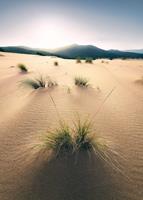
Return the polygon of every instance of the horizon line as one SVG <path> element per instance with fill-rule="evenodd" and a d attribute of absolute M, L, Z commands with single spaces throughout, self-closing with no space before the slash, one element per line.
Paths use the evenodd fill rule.
<path fill-rule="evenodd" d="M 137 48 L 125 49 L 111 48 L 105 48 L 105 49 L 100 47 L 93 44 L 84 44 L 74 43 L 70 43 L 72 44 L 67 45 L 69 44 L 66 45 L 52 48 L 47 48 L 49 47 L 45 48 L 47 47 L 34 47 L 27 45 L 22 45 L 24 44 L 18 45 L 0 45 L 0 47 L 24 47 L 34 49 L 39 49 L 52 50 L 59 49 L 72 46 L 77 46 L 75 45 L 80 46 L 92 46 L 105 50 L 109 51 L 107 50 L 116 50 L 123 51 L 138 50 L 143 50 L 143 48 Z"/>

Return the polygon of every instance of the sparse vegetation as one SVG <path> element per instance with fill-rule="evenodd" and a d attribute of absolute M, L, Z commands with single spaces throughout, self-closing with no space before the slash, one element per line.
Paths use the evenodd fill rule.
<path fill-rule="evenodd" d="M 51 151 L 57 156 L 62 153 L 62 154 L 64 153 L 65 154 L 73 151 L 73 142 L 69 126 L 64 123 L 60 123 L 60 126 L 55 131 L 47 133 L 42 139 L 40 146 L 40 148 L 50 151 Z"/>
<path fill-rule="evenodd" d="M 27 65 L 22 64 L 18 64 L 18 69 L 19 67 L 20 72 L 25 73 L 29 72 L 28 71 L 27 67 L 25 66 Z"/>
<path fill-rule="evenodd" d="M 44 52 L 37 52 L 37 55 L 42 56 L 46 56 L 46 53 Z"/>
<path fill-rule="evenodd" d="M 83 122 L 82 123 L 80 119 L 75 123 L 74 122 L 74 127 L 70 129 L 69 125 L 66 124 L 62 122 L 58 128 L 51 132 L 47 132 L 47 134 L 43 136 L 39 145 L 40 149 L 52 152 L 54 155 L 58 156 L 62 154 L 72 154 L 77 153 L 83 151 L 88 153 L 93 152 L 97 155 L 102 157 L 104 155 L 104 151 L 106 146 L 102 143 L 96 138 L 92 128 L 91 122 L 87 120 Z"/>
<path fill-rule="evenodd" d="M 89 135 L 91 131 L 91 125 L 88 121 L 84 121 L 83 124 L 79 119 L 78 121 L 75 125 L 75 130 L 74 128 L 75 134 L 75 146 L 76 150 L 80 151 L 81 150 L 91 150 L 92 148 L 92 139 L 94 138 L 90 138 Z"/>
<path fill-rule="evenodd" d="M 96 137 L 95 133 L 94 132 L 93 126 L 91 122 L 92 121 L 86 120 L 82 122 L 79 118 L 77 121 L 78 122 L 74 124 L 74 142 L 75 148 L 74 148 L 76 152 L 83 151 L 88 151 L 88 152 L 92 151 L 97 154 L 100 155 L 104 149 L 105 147 L 105 145 L 100 142 L 99 141 Z"/>
<path fill-rule="evenodd" d="M 78 77 L 78 76 L 74 78 L 75 85 L 82 87 L 88 87 L 89 86 L 89 82 L 87 78 L 82 77 Z"/>
<path fill-rule="evenodd" d="M 34 89 L 43 88 L 48 88 L 46 87 L 51 88 L 58 85 L 57 84 L 56 82 L 51 80 L 48 76 L 48 78 L 42 77 L 44 76 L 40 76 L 37 78 L 31 79 L 27 79 L 22 82 L 23 84 L 28 86 Z"/>
<path fill-rule="evenodd" d="M 58 66 L 59 64 L 56 60 L 54 63 L 54 66 Z"/>
<path fill-rule="evenodd" d="M 85 63 L 93 64 L 91 63 L 93 63 L 93 59 L 91 58 L 86 58 Z"/>
<path fill-rule="evenodd" d="M 127 60 L 129 58 L 123 57 L 122 60 Z"/>
<path fill-rule="evenodd" d="M 109 61 L 103 60 L 101 60 L 101 63 L 109 64 Z"/>
<path fill-rule="evenodd" d="M 81 63 L 81 59 L 79 58 L 77 58 L 76 61 L 76 63 Z"/>

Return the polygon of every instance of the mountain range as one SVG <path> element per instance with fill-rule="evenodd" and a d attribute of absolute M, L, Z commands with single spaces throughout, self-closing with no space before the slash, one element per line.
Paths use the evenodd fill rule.
<path fill-rule="evenodd" d="M 0 51 L 3 52 L 11 52 L 16 53 L 29 54 L 43 56 L 55 56 L 63 58 L 72 59 L 80 58 L 83 59 L 90 58 L 94 59 L 101 58 L 107 58 L 111 59 L 118 58 L 143 58 L 143 50 L 129 50 L 125 51 L 113 50 L 105 50 L 92 45 L 80 45 L 74 44 L 69 46 L 68 46 L 52 50 L 48 49 L 33 48 L 22 46 L 14 46 L 0 47 Z"/>
<path fill-rule="evenodd" d="M 143 49 L 135 49 L 131 50 L 126 50 L 129 52 L 138 53 L 143 54 Z"/>

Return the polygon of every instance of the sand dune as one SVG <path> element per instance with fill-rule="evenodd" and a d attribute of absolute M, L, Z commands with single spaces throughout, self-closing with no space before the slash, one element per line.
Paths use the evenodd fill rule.
<path fill-rule="evenodd" d="M 113 60 L 108 63 L 101 63 L 101 60 L 97 60 L 92 64 L 78 64 L 73 60 L 66 60 L 57 58 L 7 53 L 3 53 L 5 57 L 0 57 L 0 112 L 1 110 L 0 122 L 0 200 L 42 200 L 46 199 L 51 200 L 81 200 L 90 200 L 94 199 L 103 200 L 142 200 L 143 198 L 143 95 L 143 85 L 135 83 L 143 76 L 143 60 Z M 75 119 L 77 114 L 83 118 L 88 117 L 94 120 L 96 134 L 106 140 L 110 141 L 112 149 L 116 151 L 118 155 L 113 157 L 114 161 L 118 162 L 121 173 L 107 166 L 93 157 L 90 161 L 87 155 L 81 155 L 77 164 L 74 163 L 74 158 L 66 159 L 61 158 L 48 162 L 42 155 L 35 158 L 30 147 L 41 133 L 45 133 L 50 128 L 55 127 L 59 119 L 52 101 L 51 102 L 50 94 L 54 100 L 61 118 L 69 122 Z M 57 88 L 47 89 L 47 88 L 34 91 L 32 89 L 21 86 L 21 81 L 29 77 L 33 77 L 38 74 L 43 74 L 52 77 L 58 84 Z M 90 87 L 85 89 L 76 87 L 73 80 L 76 75 L 87 77 L 90 81 Z M 29 74 L 20 74 L 16 66 L 19 63 L 25 63 L 29 69 Z M 54 66 L 54 61 L 58 61 L 60 66 Z M 111 92 L 111 95 L 107 98 Z"/>

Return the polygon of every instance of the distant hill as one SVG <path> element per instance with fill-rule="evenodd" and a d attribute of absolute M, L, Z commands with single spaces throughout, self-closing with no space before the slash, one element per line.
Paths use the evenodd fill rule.
<path fill-rule="evenodd" d="M 72 59 L 79 57 L 84 59 L 85 58 L 89 57 L 93 58 L 108 57 L 112 57 L 112 52 L 110 55 L 110 52 L 104 50 L 94 46 L 90 45 L 70 45 L 72 46 L 65 47 L 57 50 L 57 52 L 55 49 L 54 54 L 55 54 L 62 57 L 62 56 L 70 58 L 74 58 Z"/>
<path fill-rule="evenodd" d="M 109 59 L 118 58 L 143 58 L 143 54 L 140 54 L 131 52 L 127 52 L 116 50 L 104 50 L 99 48 L 95 46 L 89 45 L 75 45 L 77 44 L 73 45 L 56 50 L 55 50 L 52 52 L 58 56 L 62 57 L 73 58 L 73 59 L 79 57 L 83 59 L 90 57 L 94 59 L 99 58 L 111 58 Z"/>
<path fill-rule="evenodd" d="M 128 52 L 116 50 L 106 50 L 99 48 L 95 46 L 89 45 L 79 45 L 76 44 L 72 45 L 56 49 L 52 50 L 40 49 L 29 48 L 29 47 L 18 46 L 0 47 L 0 51 L 3 52 L 10 52 L 19 53 L 36 55 L 43 56 L 57 56 L 63 58 L 74 59 L 78 58 L 78 57 L 82 59 L 89 58 L 95 59 L 100 58 L 107 58 L 111 59 L 118 58 L 143 58 L 143 53 Z"/>
<path fill-rule="evenodd" d="M 23 46 L 8 46 L 6 47 L 0 47 L 0 51 L 3 52 L 10 52 L 14 53 L 27 54 L 37 55 L 48 56 L 53 55 L 53 54 L 46 51 L 40 49 L 36 49 Z"/>
<path fill-rule="evenodd" d="M 143 49 L 136 49 L 132 50 L 127 50 L 127 52 L 130 52 L 143 54 Z"/>

